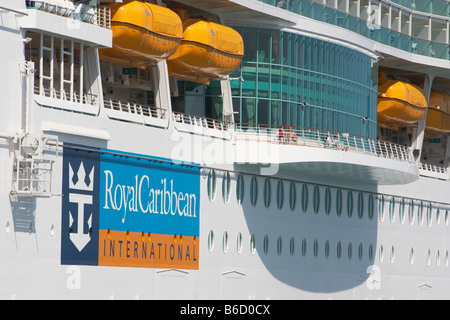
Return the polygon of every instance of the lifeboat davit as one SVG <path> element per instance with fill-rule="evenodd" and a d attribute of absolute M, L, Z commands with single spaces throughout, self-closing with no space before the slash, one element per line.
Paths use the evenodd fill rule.
<path fill-rule="evenodd" d="M 429 133 L 436 134 L 443 134 L 450 133 L 450 105 L 449 107 L 450 100 L 450 96 L 443 93 L 437 92 L 432 92 L 430 96 L 429 106 L 427 114 L 426 129 Z"/>
<path fill-rule="evenodd" d="M 425 114 L 427 106 L 427 102 L 424 91 L 419 87 L 405 82 L 394 80 L 386 80 L 379 85 L 378 108 L 378 123 L 390 125 L 390 124 L 407 126 L 417 123 Z"/>
<path fill-rule="evenodd" d="M 104 49 L 100 50 L 100 58 L 104 60 L 137 67 L 145 68 L 149 63 L 166 59 L 176 51 L 181 41 L 183 29 L 181 20 L 177 14 L 170 9 L 152 4 L 142 1 L 124 1 L 124 3 L 115 3 L 108 5 L 111 9 L 111 27 L 113 34 L 113 47 L 110 49 Z"/>
<path fill-rule="evenodd" d="M 233 29 L 219 24 L 203 20 L 186 18 L 186 14 L 184 10 L 176 10 L 183 22 L 183 38 L 175 54 L 168 58 L 168 68 L 170 76 L 181 79 L 200 83 L 207 84 L 212 80 L 223 78 L 233 72 L 239 65 L 243 59 L 244 51 L 244 44 L 241 35 Z"/>

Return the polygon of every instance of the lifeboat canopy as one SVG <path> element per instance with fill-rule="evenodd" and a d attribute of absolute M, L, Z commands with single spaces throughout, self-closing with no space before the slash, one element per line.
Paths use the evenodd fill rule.
<path fill-rule="evenodd" d="M 407 126 L 417 123 L 425 114 L 427 107 L 427 101 L 424 91 L 419 87 L 409 83 L 395 80 L 386 80 L 379 85 L 378 108 L 378 123 L 383 124 L 390 125 L 390 124 Z"/>
<path fill-rule="evenodd" d="M 168 68 L 170 76 L 181 79 L 200 83 L 207 84 L 212 80 L 223 78 L 231 73 L 238 67 L 242 60 L 244 53 L 244 44 L 241 35 L 233 29 L 216 23 L 203 20 L 187 18 L 185 10 L 174 9 L 181 17 L 183 24 L 183 38 L 180 45 L 177 50 L 168 60 Z"/>
<path fill-rule="evenodd" d="M 438 92 L 432 92 L 430 96 L 429 107 L 427 115 L 426 127 L 426 131 L 432 134 L 443 134 L 450 133 L 450 105 L 449 107 L 450 100 L 450 96 L 446 94 Z"/>
<path fill-rule="evenodd" d="M 177 14 L 170 9 L 142 1 L 127 0 L 122 3 L 113 3 L 108 5 L 111 9 L 111 27 L 113 34 L 113 47 L 110 49 L 104 49 L 100 50 L 100 59 L 136 67 L 145 68 L 150 63 L 166 59 L 176 51 L 181 41 L 183 29 L 181 20 Z"/>

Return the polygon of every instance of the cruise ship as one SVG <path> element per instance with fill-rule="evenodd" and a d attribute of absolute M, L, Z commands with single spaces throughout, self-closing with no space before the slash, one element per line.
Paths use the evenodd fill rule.
<path fill-rule="evenodd" d="M 450 299 L 450 271 L 450 2 L 441 0 L 0 0 L 0 106 L 0 299 L 296 300 L 303 299 Z"/>

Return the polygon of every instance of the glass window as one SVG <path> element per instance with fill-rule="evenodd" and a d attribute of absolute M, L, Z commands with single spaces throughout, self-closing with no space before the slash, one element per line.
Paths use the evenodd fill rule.
<path fill-rule="evenodd" d="M 265 235 L 264 239 L 263 240 L 263 250 L 264 254 L 268 255 L 269 245 L 269 239 L 268 235 Z"/>
<path fill-rule="evenodd" d="M 306 212 L 308 207 L 308 186 L 305 184 L 303 184 L 302 189 L 302 208 L 303 212 Z"/>
<path fill-rule="evenodd" d="M 208 174 L 207 187 L 209 200 L 212 202 L 215 200 L 216 192 L 216 175 L 215 170 L 211 169 Z"/>
<path fill-rule="evenodd" d="M 222 248 L 224 253 L 227 253 L 228 251 L 229 246 L 228 235 L 227 231 L 224 231 L 222 239 Z"/>
<path fill-rule="evenodd" d="M 255 29 L 245 28 L 244 27 L 242 32 L 241 32 L 244 42 L 245 46 L 244 55 L 244 61 L 257 62 L 257 37 L 255 37 L 256 31 Z"/>
<path fill-rule="evenodd" d="M 271 62 L 274 64 L 281 64 L 282 54 L 282 43 L 281 32 L 277 30 L 272 30 L 272 53 Z"/>
<path fill-rule="evenodd" d="M 270 30 L 264 29 L 259 29 L 258 32 L 258 56 L 257 58 L 258 62 L 263 63 L 270 63 Z"/>
<path fill-rule="evenodd" d="M 252 234 L 250 240 L 250 251 L 252 255 L 256 253 L 256 243 L 255 236 L 256 235 Z"/>
<path fill-rule="evenodd" d="M 244 179 L 242 174 L 239 174 L 237 177 L 236 190 L 236 197 L 239 204 L 242 204 L 243 199 L 244 195 Z"/>
<path fill-rule="evenodd" d="M 258 188 L 257 179 L 254 175 L 251 180 L 250 191 L 251 203 L 253 207 L 256 206 L 258 193 Z"/>
<path fill-rule="evenodd" d="M 240 254 L 242 253 L 242 234 L 239 232 L 237 236 L 236 242 L 237 246 L 237 253 Z"/>
<path fill-rule="evenodd" d="M 291 212 L 295 210 L 296 202 L 296 186 L 294 182 L 291 182 L 290 187 L 289 200 Z"/>
<path fill-rule="evenodd" d="M 320 204 L 320 190 L 318 186 L 315 186 L 314 189 L 314 201 L 313 199 L 314 205 L 314 212 L 317 214 L 319 212 Z"/>
<path fill-rule="evenodd" d="M 363 218 L 364 210 L 364 196 L 362 192 L 361 191 L 358 195 L 358 216 L 361 220 Z"/>
<path fill-rule="evenodd" d="M 222 194 L 224 203 L 228 204 L 230 199 L 230 180 L 231 180 L 229 172 L 225 172 L 223 176 L 222 185 Z"/>
<path fill-rule="evenodd" d="M 280 237 L 282 236 L 278 237 L 277 244 L 277 254 L 280 255 L 282 254 L 282 237 Z"/>
<path fill-rule="evenodd" d="M 332 200 L 331 197 L 331 192 L 330 188 L 326 188 L 325 195 L 325 209 L 326 215 L 329 215 L 331 211 Z"/>
<path fill-rule="evenodd" d="M 339 189 L 337 189 L 336 194 L 336 212 L 338 217 L 340 217 L 342 213 L 342 191 Z"/>
<path fill-rule="evenodd" d="M 264 188 L 264 203 L 266 208 L 269 208 L 271 200 L 271 186 L 270 179 L 268 178 L 265 179 Z"/>
<path fill-rule="evenodd" d="M 277 189 L 277 205 L 279 209 L 282 209 L 283 204 L 284 200 L 284 190 L 283 183 L 280 179 L 278 182 Z"/>
<path fill-rule="evenodd" d="M 214 247 L 214 233 L 211 229 L 208 234 L 208 249 L 211 253 L 213 251 Z"/>

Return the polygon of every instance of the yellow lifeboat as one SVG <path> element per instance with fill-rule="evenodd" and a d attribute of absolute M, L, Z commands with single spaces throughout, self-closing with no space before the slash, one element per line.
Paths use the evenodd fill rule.
<path fill-rule="evenodd" d="M 181 79 L 200 83 L 207 84 L 212 80 L 221 78 L 230 74 L 238 67 L 242 60 L 244 53 L 244 47 L 243 40 L 240 34 L 231 28 L 211 22 L 197 19 L 186 18 L 184 10 L 176 10 L 183 22 L 183 38 L 175 54 L 168 58 L 168 68 L 170 76 Z"/>
<path fill-rule="evenodd" d="M 400 125 L 407 126 L 417 123 L 424 115 L 427 107 L 427 103 L 424 91 L 417 86 L 397 80 L 386 80 L 379 85 L 378 110 L 378 123 L 388 125 Z"/>
<path fill-rule="evenodd" d="M 450 96 L 442 93 L 436 92 L 432 92 L 430 96 L 429 106 L 427 114 L 426 129 L 429 133 L 434 134 L 443 134 L 450 133 L 450 109 L 449 111 Z"/>
<path fill-rule="evenodd" d="M 169 9 L 142 1 L 136 1 L 130 0 L 123 3 L 115 3 L 108 5 L 111 9 L 111 27 L 113 34 L 113 47 L 110 49 L 104 49 L 100 50 L 100 59 L 108 61 L 115 62 L 120 64 L 143 68 L 150 62 L 166 59 L 176 51 L 182 39 L 182 21 L 176 13 Z"/>

